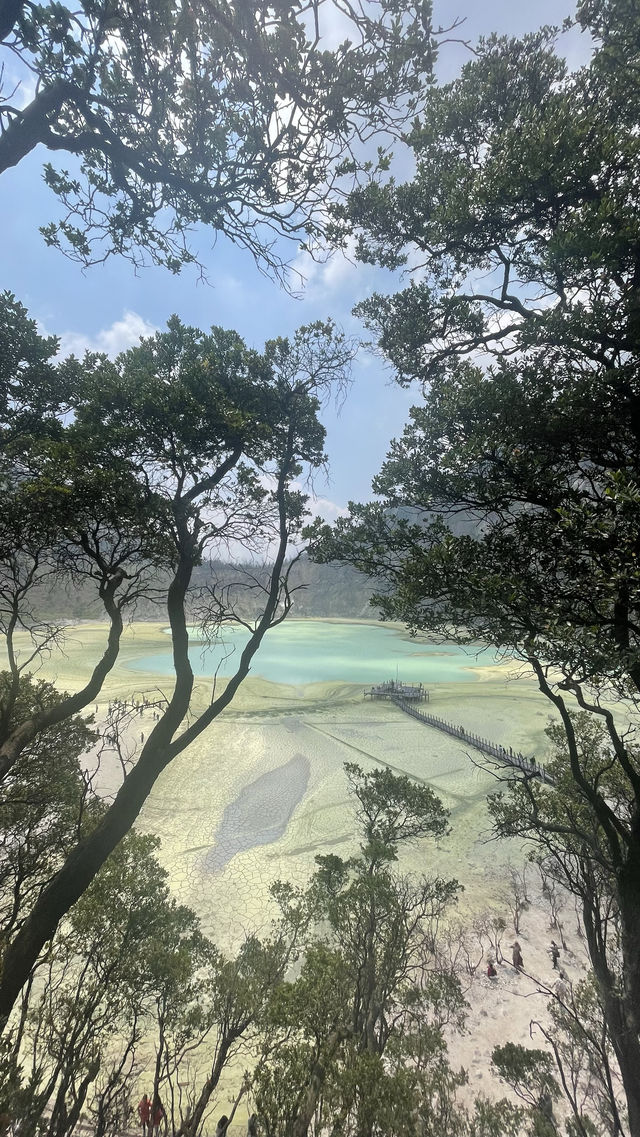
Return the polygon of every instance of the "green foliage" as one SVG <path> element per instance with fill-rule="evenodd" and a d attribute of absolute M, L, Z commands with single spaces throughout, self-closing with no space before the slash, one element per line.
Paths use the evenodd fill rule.
<path fill-rule="evenodd" d="M 621 820 L 628 818 L 633 806 L 624 772 L 612 758 L 609 737 L 604 726 L 592 715 L 582 712 L 571 715 L 570 720 L 584 786 L 577 781 L 572 771 L 565 730 L 560 724 L 552 724 L 546 730 L 552 749 L 546 761 L 546 768 L 554 784 L 514 782 L 505 790 L 489 796 L 489 806 L 497 832 L 504 837 L 525 837 L 533 844 L 532 859 L 546 855 L 551 856 L 558 872 L 560 862 L 564 866 L 563 879 L 577 895 L 585 894 L 580 885 L 582 871 L 577 862 L 587 857 L 591 860 L 593 872 L 600 872 L 603 885 L 608 873 L 611 893 L 615 892 L 615 869 L 605 815 L 600 817 L 594 807 L 591 789 L 595 784 Z"/>
<path fill-rule="evenodd" d="M 276 1026 L 284 1022 L 291 1022 L 304 1035 L 314 1040 L 317 1045 L 336 1029 L 345 1027 L 349 1018 L 349 1005 L 352 994 L 351 972 L 339 948 L 320 941 L 311 943 L 305 952 L 299 975 L 293 983 L 283 983 L 272 996 L 268 1010 L 268 1021 Z"/>
<path fill-rule="evenodd" d="M 409 138 L 415 159 L 415 177 L 407 184 L 364 185 L 333 211 L 336 239 L 356 239 L 360 258 L 393 267 L 407 262 L 421 266 L 411 283 L 392 296 L 367 298 L 358 309 L 403 384 L 418 383 L 424 396 L 373 484 L 380 501 L 351 507 L 351 517 L 315 530 L 316 556 L 347 562 L 381 582 L 376 602 L 385 616 L 460 642 L 483 642 L 530 664 L 541 688 L 559 714 L 564 742 L 553 736 L 555 790 L 525 778 L 493 806 L 500 832 L 531 836 L 553 861 L 559 879 L 581 898 L 587 942 L 628 1099 L 631 1132 L 640 1131 L 640 1099 L 636 1072 L 640 1062 L 640 843 L 640 774 L 635 736 L 640 708 L 640 497 L 639 490 L 640 239 L 636 175 L 640 150 L 637 48 L 640 25 L 637 4 L 584 0 L 577 18 L 594 40 L 590 62 L 570 74 L 549 27 L 519 40 L 488 36 L 454 82 L 432 90 Z M 593 722 L 570 717 L 572 698 Z"/>
<path fill-rule="evenodd" d="M 479 1096 L 475 1102 L 474 1114 L 470 1122 L 469 1137 L 518 1137 L 521 1132 L 524 1111 L 505 1098 L 494 1102 Z"/>
<path fill-rule="evenodd" d="M 311 1046 L 298 1041 L 294 1044 L 280 1046 L 268 1065 L 261 1066 L 258 1071 L 255 1092 L 256 1103 L 265 1137 L 278 1137 L 282 1134 L 290 1134 L 295 1120 L 300 1100 L 300 1089 L 305 1083 L 309 1067 L 313 1061 L 313 1051 Z"/>
<path fill-rule="evenodd" d="M 425 785 L 420 785 L 408 777 L 395 775 L 390 769 L 376 768 L 366 774 L 356 763 L 346 763 L 345 768 L 351 793 L 357 798 L 356 818 L 367 843 L 367 851 L 374 848 L 391 851 L 400 843 L 414 841 L 427 835 L 440 837 L 448 833 L 447 820 L 449 815 L 431 788 Z"/>
<path fill-rule="evenodd" d="M 26 746 L 3 784 L 0 799 L 0 934 L 5 945 L 26 920 L 44 885 L 54 874 L 77 840 L 79 832 L 90 823 L 95 810 L 80 760 L 96 741 L 96 735 L 81 716 L 74 716 L 62 724 L 53 725 L 43 732 L 38 741 Z M 0 673 L 0 726 L 5 736 L 34 714 L 59 706 L 66 696 L 47 682 L 24 675 L 15 686 L 10 672 L 4 671 Z"/>
<path fill-rule="evenodd" d="M 70 396 L 80 370 L 77 361 L 66 361 L 57 367 L 50 361 L 57 351 L 58 342 L 54 336 L 44 337 L 38 333 L 35 320 L 30 319 L 26 309 L 10 291 L 4 291 L 0 301 L 0 414 L 2 421 L 2 449 L 17 442 L 22 434 L 47 433 L 48 429 L 58 433 L 59 426 L 55 414 Z"/>
<path fill-rule="evenodd" d="M 119 540 L 118 568 L 140 567 L 147 560 L 154 569 L 172 567 L 175 557 L 174 517 L 167 503 L 183 497 L 188 516 L 198 525 L 198 551 L 228 548 L 235 538 L 251 545 L 272 536 L 274 495 L 263 485 L 263 474 L 276 475 L 291 429 L 295 432 L 286 486 L 299 471 L 299 463 L 322 464 L 324 433 L 316 415 L 331 386 L 344 381 L 354 349 L 331 323 L 318 323 L 299 330 L 291 340 L 269 341 L 263 353 L 248 349 L 236 333 L 215 328 L 207 335 L 172 318 L 166 332 L 156 334 L 111 363 L 105 356 L 87 355 L 72 393 L 64 394 L 64 364 L 47 363 L 58 384 L 58 398 L 48 414 L 56 437 L 48 442 L 23 434 L 21 438 L 21 471 L 6 525 L 19 513 L 28 536 L 34 527 L 32 556 L 53 556 L 56 538 L 73 543 L 65 561 L 75 573 L 80 567 L 72 547 L 90 543 L 89 558 Z M 42 411 L 30 379 L 28 360 L 15 358 L 12 365 L 12 394 L 4 436 L 7 440 L 16 413 L 40 419 Z M 292 531 L 299 526 L 305 499 L 288 488 L 287 506 Z M 8 445 L 4 457 L 5 475 L 16 481 L 17 459 Z M 202 516 L 206 508 L 228 516 L 204 527 Z M 37 349 L 51 358 L 56 342 L 40 340 Z M 40 533 L 35 524 L 57 523 L 57 531 Z M 91 543 L 82 534 L 83 527 L 95 526 Z M 58 554 L 58 568 L 66 567 Z"/>
<path fill-rule="evenodd" d="M 498 1074 L 509 1084 L 516 1094 L 530 1105 L 537 1106 L 541 1095 L 548 1095 L 555 1101 L 560 1093 L 557 1081 L 552 1075 L 553 1059 L 547 1051 L 527 1048 L 521 1045 L 508 1042 L 501 1046 L 496 1046 L 492 1053 L 492 1062 Z"/>
<path fill-rule="evenodd" d="M 158 333 L 113 361 L 94 353 L 73 364 L 76 383 L 65 385 L 66 365 L 54 363 L 55 341 L 40 338 L 22 308 L 5 295 L 0 308 L 22 330 L 5 379 L 4 422 L 0 423 L 0 475 L 7 486 L 0 535 L 0 626 L 6 641 L 10 678 L 0 711 L 0 781 L 8 776 L 27 746 L 35 747 L 50 726 L 62 727 L 96 698 L 118 655 L 125 614 L 152 596 L 171 627 L 175 688 L 136 765 L 113 802 L 88 826 L 79 826 L 67 855 L 13 931 L 0 980 L 0 1015 L 8 1014 L 47 940 L 132 824 L 160 771 L 229 704 L 266 632 L 286 616 L 292 604 L 290 544 L 300 534 L 307 508 L 298 480 L 324 462 L 324 429 L 318 418 L 321 406 L 348 378 L 354 347 L 331 321 L 319 321 L 298 330 L 291 338 L 270 340 L 261 353 L 247 347 L 236 333 L 214 327 L 208 335 L 172 317 L 166 332 Z M 17 722 L 14 712 L 23 673 L 43 652 L 63 639 L 62 631 L 38 612 L 54 576 L 57 588 L 82 586 L 85 598 L 90 591 L 106 619 L 105 642 L 82 689 L 46 707 L 34 707 Z M 185 731 L 194 680 L 188 655 L 188 615 L 214 640 L 226 623 L 241 620 L 250 633 L 233 678 Z M 273 558 L 257 581 L 251 563 L 237 572 L 233 590 L 210 567 L 223 559 L 263 559 L 268 548 Z M 34 359 L 46 367 L 42 393 L 33 376 Z M 50 401 L 58 375 L 61 379 L 58 402 Z M 194 572 L 207 560 L 209 575 Z M 34 419 L 39 429 L 26 432 Z"/>
<path fill-rule="evenodd" d="M 573 986 L 563 999 L 555 999 L 549 1005 L 550 1025 L 536 1024 L 552 1049 L 555 1062 L 572 1115 L 568 1123 L 568 1133 L 588 1135 L 604 1133 L 613 1136 L 626 1128 L 628 1123 L 619 1089 L 611 1039 L 605 1017 L 601 993 L 592 974 Z"/>
<path fill-rule="evenodd" d="M 61 3 L 4 5 L 0 32 L 2 54 L 34 76 L 36 94 L 22 111 L 15 110 L 8 78 L 0 89 L 0 173 L 18 164 L 38 143 L 67 155 L 61 165 L 45 163 L 44 181 L 59 200 L 58 219 L 41 228 L 46 242 L 86 265 L 120 252 L 138 266 L 152 260 L 176 272 L 196 258 L 188 240 L 199 222 L 250 251 L 258 261 L 280 273 L 284 265 L 275 246 L 276 237 L 310 241 L 322 230 L 322 206 L 341 170 L 361 168 L 352 144 L 354 129 L 362 137 L 401 128 L 420 105 L 434 56 L 429 4 L 378 0 L 360 11 L 340 2 L 317 5 L 310 20 L 305 3 L 180 3 L 175 0 L 153 0 L 115 5 L 108 0 L 86 0 L 72 8 Z M 332 51 L 320 46 L 334 15 L 346 20 L 352 35 Z"/>
<path fill-rule="evenodd" d="M 338 224 L 359 235 L 363 257 L 384 262 L 413 254 L 422 262 L 421 280 L 391 297 L 371 297 L 360 308 L 402 383 L 417 380 L 426 393 L 374 484 L 384 504 L 358 508 L 327 538 L 321 556 L 338 556 L 377 576 L 388 588 L 379 599 L 385 613 L 420 628 L 478 638 L 525 655 L 536 654 L 580 679 L 609 678 L 625 691 L 637 665 L 638 521 L 637 343 L 638 309 L 635 269 L 638 241 L 634 173 L 638 152 L 637 97 L 630 97 L 637 11 L 616 4 L 580 8 L 581 20 L 595 19 L 596 50 L 591 63 L 569 76 L 548 29 L 522 40 L 487 38 L 456 81 L 430 92 L 427 109 L 410 138 L 418 168 L 411 184 L 363 187 L 336 211 Z M 451 523 L 462 510 L 476 520 L 476 532 L 461 535 Z M 609 66 L 614 42 L 618 66 Z"/>
<path fill-rule="evenodd" d="M 191 1035 L 202 1024 L 195 975 L 206 963 L 211 963 L 211 949 L 200 933 L 193 912 L 177 905 L 168 892 L 167 875 L 155 857 L 159 839 L 133 832 L 124 839 L 63 923 L 39 964 L 37 980 L 24 995 L 22 1013 L 12 1023 L 12 1033 L 5 1036 L 8 1069 L 3 1070 L 2 1084 L 8 1110 L 25 1132 L 32 1133 L 48 1102 L 51 1110 L 50 1132 L 72 1132 L 84 1103 L 102 1095 L 102 1114 L 118 1093 L 131 1093 L 135 1050 L 156 1007 L 162 1004 L 166 1029 Z"/>
<path fill-rule="evenodd" d="M 298 894 L 281 884 L 273 888 L 287 927 L 305 936 L 304 954 L 297 977 L 282 984 L 271 1002 L 269 1044 L 256 1073 L 256 1101 L 269 1117 L 268 1132 L 299 1133 L 300 1118 L 316 1116 L 316 1132 L 324 1125 L 339 1124 L 341 1134 L 383 1132 L 404 1137 L 415 1133 L 417 1115 L 437 1133 L 445 1115 L 451 1127 L 441 1132 L 454 1134 L 455 1094 L 465 1077 L 449 1069 L 442 1031 L 446 1023 L 462 1024 L 465 1006 L 457 977 L 441 972 L 435 962 L 438 922 L 459 891 L 456 881 L 411 877 L 392 868 L 402 844 L 445 832 L 447 814 L 433 792 L 385 769 L 365 772 L 353 763 L 345 768 L 356 805 L 360 854 L 347 860 L 331 855 L 317 858 L 318 868 L 306 892 Z M 278 1096 L 282 1085 L 288 1087 L 282 1099 Z M 278 1037 L 283 1043 L 271 1052 Z"/>

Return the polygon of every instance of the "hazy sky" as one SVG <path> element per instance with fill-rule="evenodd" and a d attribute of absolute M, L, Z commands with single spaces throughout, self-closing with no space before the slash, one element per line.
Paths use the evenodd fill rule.
<path fill-rule="evenodd" d="M 367 266 L 357 267 L 338 257 L 320 267 L 300 258 L 298 263 L 308 276 L 304 298 L 295 300 L 258 272 L 250 256 L 221 241 L 213 251 L 207 234 L 200 237 L 197 248 L 208 269 L 210 285 L 199 284 L 192 269 L 175 278 L 162 269 L 145 269 L 137 275 L 126 261 L 113 258 L 105 265 L 83 272 L 56 251 L 46 249 L 37 229 L 54 216 L 55 204 L 41 181 L 41 167 L 47 156 L 40 147 L 17 167 L 0 178 L 0 206 L 4 220 L 0 287 L 13 291 L 47 332 L 61 335 L 65 349 L 81 353 L 86 346 L 114 354 L 136 342 L 139 335 L 164 326 L 169 315 L 175 312 L 185 321 L 207 329 L 212 323 L 234 328 L 251 344 L 260 347 L 266 338 L 286 334 L 309 320 L 331 316 L 356 335 L 363 331 L 349 314 L 353 304 L 373 289 L 392 290 L 393 279 Z M 328 518 L 344 508 L 348 499 L 361 500 L 370 495 L 370 481 L 383 460 L 390 439 L 400 432 L 409 406 L 416 396 L 395 387 L 378 360 L 364 354 L 354 369 L 354 384 L 339 414 L 330 411 L 325 417 L 331 467 L 327 484 L 318 481 L 315 488 Z M 461 34 L 472 41 L 493 31 L 518 35 L 546 23 L 558 23 L 574 9 L 570 0 L 436 0 L 435 22 L 447 26 L 456 15 L 466 18 Z M 442 49 L 437 72 L 443 80 L 453 77 L 467 54 L 457 45 L 447 45 Z M 575 36 L 562 44 L 571 64 L 577 63 L 586 50 Z"/>

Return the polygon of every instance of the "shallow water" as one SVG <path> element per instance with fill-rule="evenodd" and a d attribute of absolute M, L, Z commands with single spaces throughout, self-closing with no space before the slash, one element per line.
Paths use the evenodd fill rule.
<path fill-rule="evenodd" d="M 254 659 L 251 674 L 275 682 L 297 685 L 330 680 L 368 684 L 398 677 L 401 681 L 426 683 L 476 680 L 475 666 L 489 666 L 496 661 L 491 652 L 448 644 L 427 644 L 410 638 L 384 625 L 331 622 L 307 620 L 290 620 L 269 632 Z M 194 672 L 199 676 L 228 677 L 236 671 L 240 654 L 248 639 L 247 630 L 231 628 L 224 631 L 224 642 L 210 646 L 193 640 L 190 655 Z M 167 651 L 143 657 L 129 663 L 128 667 L 133 670 L 170 674 L 173 669 L 171 653 Z"/>

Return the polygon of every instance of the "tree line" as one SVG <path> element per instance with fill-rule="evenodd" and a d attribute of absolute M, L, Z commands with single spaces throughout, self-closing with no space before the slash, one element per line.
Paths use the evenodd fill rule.
<path fill-rule="evenodd" d="M 291 615 L 298 618 L 319 617 L 335 617 L 376 619 L 370 603 L 373 587 L 364 575 L 348 566 L 336 564 L 324 565 L 312 562 L 306 554 L 296 561 L 291 573 L 291 587 L 295 594 Z M 195 624 L 197 613 L 196 597 L 216 582 L 224 584 L 234 605 L 243 618 L 254 616 L 257 608 L 246 588 L 246 580 L 250 575 L 264 583 L 268 577 L 269 565 L 262 556 L 254 562 L 206 561 L 193 570 L 193 596 L 187 604 L 187 615 Z M 90 584 L 80 580 L 61 588 L 59 581 L 43 580 L 33 589 L 32 602 L 39 617 L 46 621 L 103 620 L 103 609 Z M 156 594 L 138 598 L 135 607 L 135 620 L 162 621 L 165 615 L 161 594 L 166 581 L 159 576 L 155 588 Z"/>

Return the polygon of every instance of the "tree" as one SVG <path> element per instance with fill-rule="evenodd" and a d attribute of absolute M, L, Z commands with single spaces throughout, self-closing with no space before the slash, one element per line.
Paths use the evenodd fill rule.
<path fill-rule="evenodd" d="M 320 232 L 323 206 L 346 158 L 356 160 L 354 141 L 399 128 L 415 110 L 430 76 L 434 51 L 430 4 L 387 0 L 356 6 L 341 0 L 295 0 L 282 4 L 228 0 L 148 0 L 115 4 L 110 0 L 84 0 L 71 8 L 59 2 L 41 5 L 5 0 L 0 7 L 0 39 L 4 58 L 0 94 L 0 174 L 16 165 L 37 146 L 66 155 L 67 167 L 45 163 L 45 180 L 61 204 L 61 218 L 41 228 L 46 241 L 86 265 L 120 252 L 138 266 L 150 259 L 175 271 L 194 259 L 188 237 L 198 222 L 251 251 L 258 262 L 278 272 L 284 267 L 274 243 L 278 236 L 309 240 Z M 20 108 L 10 76 L 17 70 L 36 91 L 26 106 Z M 345 24 L 348 38 L 334 50 L 321 46 L 336 17 Z"/>
<path fill-rule="evenodd" d="M 84 1107 L 95 1107 L 97 1129 L 104 1134 L 116 1118 L 122 1119 L 121 1097 L 131 1092 L 137 1050 L 147 1025 L 149 1009 L 175 979 L 176 969 L 192 975 L 206 958 L 206 943 L 192 911 L 176 904 L 168 892 L 167 875 L 155 857 L 159 839 L 131 832 L 119 845 L 60 927 L 39 964 L 35 980 L 24 992 L 21 1016 L 10 1039 L 11 1053 L 21 1074 L 17 1085 L 5 1080 L 1 1090 L 10 1112 L 24 1134 L 34 1133 L 44 1125 L 48 1137 L 64 1137 L 74 1131 Z"/>
<path fill-rule="evenodd" d="M 111 805 L 89 830 L 79 834 L 72 850 L 44 888 L 5 951 L 0 986 L 0 1013 L 6 1019 L 43 946 L 132 824 L 161 771 L 201 733 L 232 700 L 266 632 L 285 618 L 292 604 L 287 555 L 303 524 L 306 500 L 296 480 L 323 462 L 324 431 L 316 416 L 322 399 L 346 376 L 353 349 L 330 324 L 314 324 L 287 340 L 272 340 L 262 353 L 248 350 L 238 335 L 215 328 L 208 336 L 172 318 L 167 329 L 112 362 L 101 356 L 87 356 L 76 390 L 47 416 L 46 430 L 7 439 L 1 458 L 9 539 L 3 547 L 2 617 L 10 670 L 0 718 L 0 779 L 8 777 L 24 750 L 94 701 L 117 659 L 125 613 L 134 610 L 137 597 L 152 593 L 163 596 L 172 639 L 175 679 L 172 692 Z M 60 630 L 46 629 L 30 606 L 39 581 L 54 567 L 61 580 L 91 580 L 107 620 L 104 649 L 81 690 L 16 718 L 22 673 Z M 248 573 L 243 577 L 255 613 L 256 595 L 263 598 L 257 614 L 248 618 L 213 582 L 198 600 L 201 621 L 213 636 L 240 619 L 249 635 L 233 676 L 201 713 L 192 713 L 193 674 L 188 652 L 187 604 L 196 604 L 190 591 L 193 571 L 207 553 L 232 548 L 269 558 L 269 572 L 258 582 Z M 39 340 L 23 309 L 10 298 L 4 298 L 30 343 Z M 16 365 L 10 403 L 29 394 L 21 389 L 22 367 Z"/>
<path fill-rule="evenodd" d="M 40 892 L 58 869 L 73 846 L 92 806 L 89 780 L 82 770 L 80 759 L 96 741 L 96 735 L 81 716 L 74 716 L 44 732 L 23 750 L 4 782 L 0 803 L 0 935 L 5 946 L 28 917 Z M 29 717 L 59 706 L 67 696 L 44 681 L 22 676 L 6 729 L 10 731 Z M 8 672 L 0 672 L 0 707 L 7 708 L 12 681 Z"/>
<path fill-rule="evenodd" d="M 359 307 L 403 384 L 418 381 L 425 395 L 373 484 L 382 501 L 352 508 L 351 516 L 318 543 L 318 556 L 341 559 L 378 578 L 382 611 L 412 627 L 468 642 L 484 642 L 528 662 L 561 721 L 565 737 L 564 773 L 589 820 L 584 862 L 594 879 L 604 871 L 610 894 L 598 887 L 584 908 L 585 923 L 599 926 L 613 904 L 619 913 L 621 985 L 597 966 L 601 954 L 591 939 L 589 946 L 627 1096 L 631 1134 L 640 1134 L 640 1098 L 636 1074 L 640 1057 L 640 779 L 635 737 L 640 687 L 638 555 L 640 548 L 638 339 L 640 303 L 640 235 L 636 205 L 638 12 L 627 0 L 578 4 L 578 20 L 595 39 L 591 61 L 571 75 L 555 49 L 552 28 L 520 40 L 486 39 L 455 82 L 431 92 L 426 113 L 410 135 L 417 175 L 409 185 L 368 186 L 336 210 L 335 232 L 357 236 L 360 257 L 395 267 L 411 252 L 418 279 L 393 297 L 372 297 Z M 602 725 L 596 756 L 571 717 L 572 699 Z M 559 797 L 553 831 L 571 841 L 585 833 L 564 811 Z M 544 826 L 530 805 L 530 831 Z"/>
<path fill-rule="evenodd" d="M 549 1045 L 549 1050 L 533 1049 L 510 1043 L 494 1048 L 491 1064 L 499 1075 L 528 1106 L 534 1137 L 555 1136 L 560 1130 L 560 1122 L 554 1117 L 553 1102 L 563 1097 L 571 1113 L 565 1131 L 577 1137 L 595 1137 L 600 1134 L 619 1137 L 626 1131 L 626 1120 L 620 1110 L 618 1088 L 612 1061 L 612 1050 L 597 986 L 590 975 L 578 983 L 572 991 L 566 982 L 562 995 L 554 994 L 548 1005 L 549 1016 L 546 1025 L 532 1020 L 530 1034 L 540 1033 Z"/>
<path fill-rule="evenodd" d="M 508 786 L 507 791 L 492 795 L 488 803 L 498 835 L 526 837 L 531 858 L 543 862 L 549 880 L 558 882 L 579 900 L 591 963 L 597 980 L 597 992 L 588 983 L 572 995 L 568 1008 L 560 1000 L 551 1008 L 556 1028 L 561 1027 L 564 1041 L 552 1043 L 564 1086 L 584 1080 L 579 1064 L 572 1053 L 565 1078 L 560 1057 L 571 1046 L 591 1075 L 599 1089 L 597 1116 L 611 1118 L 610 1133 L 623 1132 L 616 1103 L 616 1083 L 610 1053 L 612 1048 L 623 1070 L 625 1066 L 625 1053 L 620 1051 L 628 1031 L 625 1001 L 625 962 L 619 950 L 621 932 L 616 874 L 604 832 L 588 801 L 576 785 L 568 762 L 566 733 L 559 723 L 546 730 L 554 749 L 546 767 L 553 781 L 553 790 L 531 778 Z M 588 782 L 599 786 L 609 805 L 621 819 L 629 816 L 625 780 L 607 748 L 608 735 L 593 717 L 583 712 L 570 719 Z M 579 1114 L 576 1100 L 588 1101 L 596 1092 L 574 1086 L 572 1109 Z M 540 1028 L 549 1040 L 549 1032 Z"/>
<path fill-rule="evenodd" d="M 565 1099 L 571 1108 L 575 1130 L 586 1137 L 594 1128 L 616 1137 L 625 1131 L 626 1119 L 621 1108 L 619 1088 L 610 1039 L 597 986 L 591 975 L 577 983 L 568 995 L 553 1000 L 550 1005 L 550 1024 L 544 1028 L 540 1023 L 531 1024 L 539 1030 L 550 1045 Z"/>
<path fill-rule="evenodd" d="M 208 1108 L 225 1068 L 236 1055 L 239 1047 L 249 1042 L 254 1046 L 260 1042 L 260 1030 L 264 1028 L 266 1008 L 281 984 L 285 972 L 295 954 L 297 936 L 295 932 L 283 936 L 278 932 L 271 939 L 261 942 L 251 935 L 246 939 L 234 959 L 228 959 L 218 952 L 214 964 L 201 986 L 198 996 L 206 1030 L 204 1038 L 209 1054 L 209 1071 L 204 1081 L 199 1082 L 192 1104 L 182 1111 L 178 1133 L 179 1137 L 192 1137 L 200 1131 Z"/>
<path fill-rule="evenodd" d="M 527 1104 L 534 1124 L 532 1132 L 537 1137 L 555 1137 L 559 1133 L 553 1114 L 553 1103 L 560 1095 L 559 1085 L 552 1073 L 553 1060 L 549 1053 L 543 1050 L 527 1048 L 511 1043 L 495 1047 L 492 1054 L 492 1063 L 497 1072 L 510 1086 L 516 1095 Z"/>
<path fill-rule="evenodd" d="M 84 1111 L 93 1119 L 98 1137 L 119 1132 L 128 1122 L 134 1093 L 143 1069 L 162 1098 L 174 1132 L 189 1135 L 198 1132 L 211 1098 L 239 1045 L 255 1032 L 267 1000 L 273 996 L 289 958 L 294 941 L 277 937 L 264 943 L 249 937 L 234 958 L 227 958 L 201 933 L 196 915 L 170 897 L 167 873 L 155 858 L 160 839 L 132 831 L 126 835 L 59 926 L 46 951 L 42 953 L 23 992 L 19 1014 L 12 1018 L 0 1067 L 0 1103 L 25 1137 L 41 1131 L 48 1137 L 67 1137 L 75 1131 Z M 44 825 L 38 783 L 23 786 L 21 806 L 26 839 L 38 829 L 50 839 L 41 845 L 40 879 L 32 883 L 33 892 L 43 887 L 66 850 L 59 833 L 72 848 L 82 819 L 74 808 L 64 815 L 64 805 L 74 801 L 75 783 L 66 766 L 50 781 L 47 802 L 52 821 Z M 106 809 L 84 781 L 83 812 L 100 816 Z M 193 1101 L 183 1094 L 190 1058 L 196 1056 L 198 1068 Z M 43 755 L 56 768 L 59 745 Z M 70 758 L 68 764 L 77 775 L 81 766 Z M 203 1080 L 202 1063 L 209 1063 L 209 1074 Z M 63 696 L 53 691 L 54 702 Z"/>
<path fill-rule="evenodd" d="M 278 986 L 268 1011 L 268 1045 L 256 1073 L 256 1102 L 268 1134 L 285 1133 L 289 1137 L 303 1137 L 310 1129 L 368 1137 L 375 1132 L 402 1135 L 413 1133 L 417 1115 L 437 1133 L 441 1113 L 451 1112 L 449 1133 L 461 1132 L 454 1124 L 454 1093 L 465 1077 L 449 1068 L 442 1029 L 446 1022 L 460 1023 L 464 1005 L 456 977 L 442 972 L 436 962 L 437 923 L 458 892 L 457 882 L 425 877 L 419 880 L 394 869 L 399 849 L 408 842 L 446 832 L 448 814 L 430 788 L 379 768 L 366 773 L 355 764 L 346 764 L 347 775 L 354 798 L 361 844 L 359 854 L 346 860 L 333 855 L 316 858 L 319 867 L 308 889 L 299 893 L 281 884 L 273 889 L 284 911 L 285 924 L 310 929 L 298 978 Z"/>

